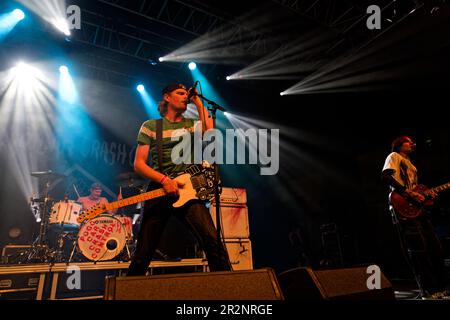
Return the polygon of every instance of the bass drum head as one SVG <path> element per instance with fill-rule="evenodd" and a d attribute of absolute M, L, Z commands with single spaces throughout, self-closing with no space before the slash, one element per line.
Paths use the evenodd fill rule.
<path fill-rule="evenodd" d="M 80 228 L 77 241 L 78 246 L 82 254 L 88 259 L 94 261 L 104 261 L 113 259 L 121 253 L 126 243 L 126 232 L 121 221 L 112 216 L 106 215 L 101 215 L 84 223 Z"/>

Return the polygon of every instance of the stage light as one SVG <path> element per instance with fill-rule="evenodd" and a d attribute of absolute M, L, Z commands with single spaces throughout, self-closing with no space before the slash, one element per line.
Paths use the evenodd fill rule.
<path fill-rule="evenodd" d="M 19 82 L 22 86 L 27 87 L 31 85 L 35 80 L 35 73 L 36 69 L 25 63 L 21 62 L 19 62 L 13 69 L 13 70 L 15 77 Z"/>
<path fill-rule="evenodd" d="M 17 184 L 24 201 L 28 202 L 31 195 L 36 193 L 39 189 L 38 182 L 29 174 L 40 166 L 42 158 L 37 159 L 40 154 L 35 152 L 43 146 L 48 146 L 55 142 L 52 136 L 54 125 L 54 113 L 53 103 L 55 99 L 54 94 L 56 85 L 51 73 L 45 73 L 49 68 L 45 64 L 34 62 L 32 64 L 21 62 L 0 75 L 1 90 L 0 99 L 0 136 L 7 140 L 5 146 L 10 157 L 6 157 L 7 167 L 16 179 Z M 26 136 L 22 136 L 27 146 L 33 146 L 33 148 L 23 148 L 19 137 L 26 132 Z M 50 156 L 46 153 L 45 157 Z"/>
<path fill-rule="evenodd" d="M 20 21 L 24 19 L 25 15 L 23 11 L 19 9 L 14 9 L 16 10 L 6 13 L 0 13 L 0 41 L 8 35 Z"/>
<path fill-rule="evenodd" d="M 285 92 L 280 92 L 280 96 L 286 95 L 285 94 Z"/>
<path fill-rule="evenodd" d="M 226 111 L 222 113 L 227 117 L 231 114 L 230 113 Z"/>
<path fill-rule="evenodd" d="M 50 24 L 54 26 L 57 30 L 61 32 L 66 36 L 70 36 L 70 27 L 68 17 L 68 9 L 73 6 L 66 7 L 66 0 L 53 0 L 49 1 L 37 0 L 15 0 L 25 6 L 28 11 L 32 11 L 41 18 Z M 75 16 L 75 19 L 71 19 L 71 24 L 75 21 L 78 29 L 77 19 L 79 20 L 76 15 L 71 15 L 71 18 Z"/>
<path fill-rule="evenodd" d="M 78 93 L 73 79 L 69 72 L 68 66 L 61 65 L 59 69 L 60 73 L 59 82 L 59 98 L 61 102 L 61 105 L 75 105 L 78 101 Z"/>
<path fill-rule="evenodd" d="M 226 80 L 230 80 L 231 78 L 232 77 L 228 76 L 227 75 Z"/>
<path fill-rule="evenodd" d="M 14 17 L 19 21 L 24 19 L 25 18 L 25 14 L 22 10 L 18 9 L 15 9 L 13 12 Z"/>
<path fill-rule="evenodd" d="M 159 60 L 161 62 L 165 61 L 164 60 L 164 58 L 163 57 L 159 57 L 158 61 Z"/>
<path fill-rule="evenodd" d="M 190 70 L 195 70 L 196 68 L 197 67 L 195 62 L 190 62 L 188 66 Z"/>
<path fill-rule="evenodd" d="M 67 21 L 61 18 L 54 20 L 53 24 L 57 29 L 63 33 L 65 34 L 63 35 L 69 36 L 71 35 Z"/>
<path fill-rule="evenodd" d="M 68 67 L 64 65 L 62 65 L 61 67 L 60 65 L 59 71 L 62 73 L 69 73 Z"/>
<path fill-rule="evenodd" d="M 158 113 L 157 106 L 158 104 L 148 91 L 145 88 L 143 84 L 139 84 L 136 89 L 138 91 L 146 112 L 149 118 L 154 119 L 159 118 L 160 116 L 159 111 Z"/>
<path fill-rule="evenodd" d="M 137 91 L 142 93 L 142 91 L 143 93 L 145 89 L 144 85 L 140 84 L 137 86 Z"/>

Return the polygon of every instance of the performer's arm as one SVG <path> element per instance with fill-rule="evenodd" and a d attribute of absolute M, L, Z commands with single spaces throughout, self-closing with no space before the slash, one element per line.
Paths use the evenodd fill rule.
<path fill-rule="evenodd" d="M 209 113 L 207 109 L 204 107 L 202 102 L 199 96 L 195 95 L 191 98 L 191 102 L 195 104 L 199 115 L 200 120 L 202 123 L 202 132 L 204 133 L 205 131 L 213 128 L 213 121 L 211 117 L 209 117 Z"/>
<path fill-rule="evenodd" d="M 82 207 L 83 212 L 85 210 L 87 210 L 84 199 L 84 197 L 79 197 L 77 200 L 78 203 L 81 203 Z"/>
<path fill-rule="evenodd" d="M 100 201 L 100 204 L 105 204 L 105 205 L 109 204 L 109 202 L 106 198 L 102 197 Z M 116 214 L 118 209 L 116 209 L 118 208 L 107 211 L 108 213 L 112 215 Z"/>
<path fill-rule="evenodd" d="M 393 176 L 393 175 L 395 171 L 394 169 L 387 169 L 382 172 L 382 180 L 388 184 L 390 186 L 397 192 L 401 194 L 405 197 L 408 197 L 414 199 L 421 202 L 425 200 L 425 197 L 421 194 L 417 192 L 410 190 L 406 189 L 406 187 L 400 184 Z"/>
<path fill-rule="evenodd" d="M 405 186 L 401 185 L 394 177 L 393 175 L 395 171 L 396 170 L 391 169 L 387 169 L 382 172 L 382 181 L 386 183 L 390 186 L 396 191 L 402 194 L 406 191 L 406 190 Z"/>
<path fill-rule="evenodd" d="M 147 161 L 150 145 L 146 144 L 139 144 L 136 150 L 136 154 L 135 158 L 134 167 L 135 171 L 144 177 L 161 184 L 167 193 L 178 193 L 178 186 L 182 186 L 182 184 L 173 180 L 161 173 L 148 166 Z"/>

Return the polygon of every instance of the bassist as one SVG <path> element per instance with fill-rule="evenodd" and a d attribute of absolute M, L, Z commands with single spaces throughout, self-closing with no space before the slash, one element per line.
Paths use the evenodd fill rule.
<path fill-rule="evenodd" d="M 188 90 L 181 84 L 172 84 L 165 87 L 162 93 L 162 99 L 157 106 L 163 120 L 149 120 L 143 123 L 139 132 L 137 140 L 138 144 L 134 164 L 135 171 L 144 177 L 150 179 L 157 188 L 163 187 L 165 192 L 170 195 L 159 200 L 146 202 L 135 251 L 127 276 L 145 275 L 147 269 L 156 249 L 170 216 L 175 216 L 188 227 L 205 252 L 211 271 L 226 271 L 231 269 L 227 253 L 224 246 L 217 238 L 216 230 L 209 212 L 204 203 L 198 200 L 191 200 L 180 208 L 173 208 L 172 204 L 179 193 L 179 189 L 184 187 L 181 183 L 171 178 L 175 175 L 184 171 L 188 166 L 185 162 L 174 164 L 172 158 L 172 149 L 180 142 L 172 141 L 172 137 L 187 134 L 191 135 L 191 139 L 185 139 L 192 144 L 183 150 L 192 150 L 194 131 L 199 129 L 203 132 L 212 128 L 212 119 L 208 118 L 208 113 L 198 96 L 190 92 L 196 88 Z M 189 102 L 195 103 L 199 116 L 199 122 L 184 117 L 183 114 L 186 110 Z M 152 165 L 146 162 L 151 155 Z M 192 153 L 182 157 L 190 156 L 194 159 Z M 201 128 L 195 126 L 200 124 Z"/>

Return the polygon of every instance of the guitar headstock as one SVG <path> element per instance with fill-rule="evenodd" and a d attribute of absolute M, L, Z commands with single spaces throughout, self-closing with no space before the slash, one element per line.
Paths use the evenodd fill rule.
<path fill-rule="evenodd" d="M 77 222 L 81 223 L 87 220 L 94 218 L 99 215 L 107 211 L 106 206 L 105 204 L 98 204 L 88 210 L 85 211 L 78 216 L 77 221 Z"/>

